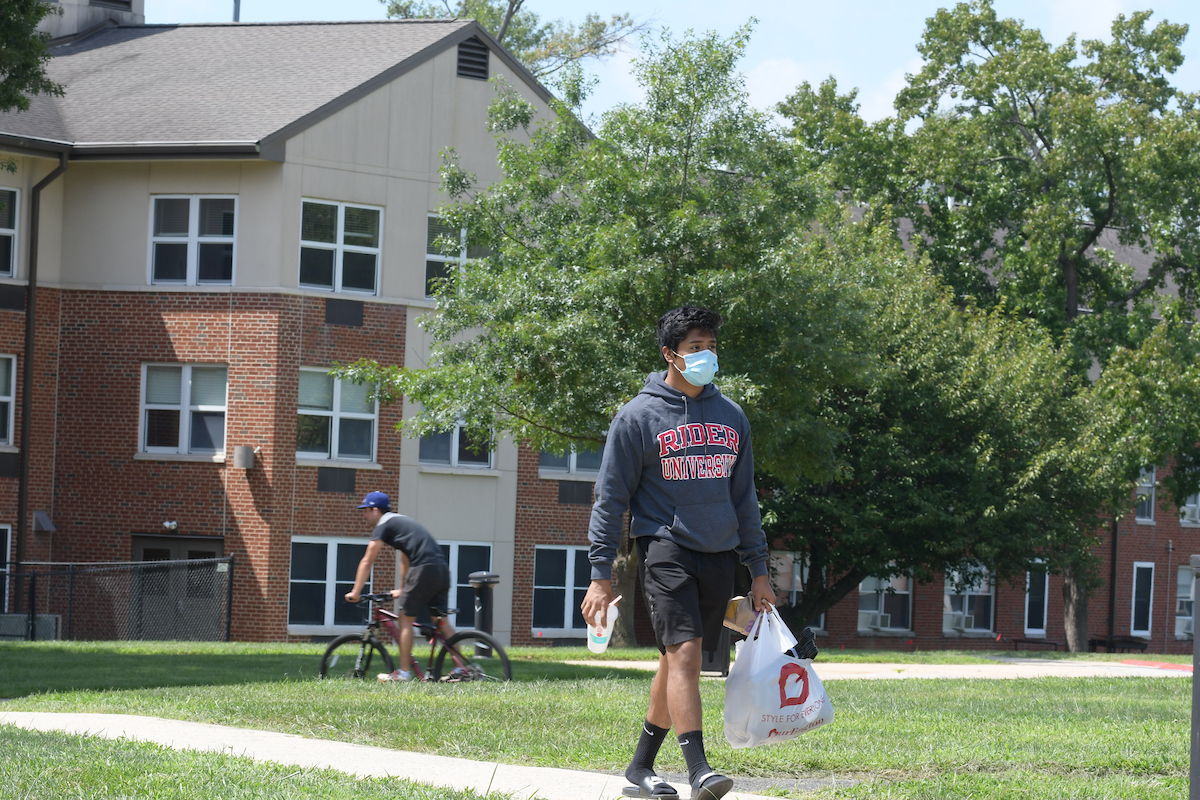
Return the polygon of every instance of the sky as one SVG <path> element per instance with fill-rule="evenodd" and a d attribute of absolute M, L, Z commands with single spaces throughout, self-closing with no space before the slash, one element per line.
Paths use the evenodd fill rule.
<path fill-rule="evenodd" d="M 745 6 L 723 0 L 588 0 L 579 3 L 561 0 L 526 0 L 526 7 L 546 19 L 564 19 L 578 23 L 589 10 L 606 17 L 615 13 L 629 13 L 655 31 L 665 28 L 678 35 L 690 29 L 730 35 L 753 16 L 757 19 L 742 67 L 752 104 L 766 110 L 789 95 L 803 80 L 815 84 L 832 75 L 843 92 L 857 87 L 863 116 L 871 121 L 891 114 L 894 95 L 904 86 L 906 74 L 919 70 L 920 60 L 916 47 L 929 16 L 952 3 L 945 0 L 859 0 L 855 4 L 807 0 L 762 0 Z M 1191 0 L 994 0 L 994 9 L 1003 17 L 1016 17 L 1039 29 L 1055 45 L 1074 32 L 1080 38 L 1107 38 L 1111 22 L 1119 14 L 1152 8 L 1152 23 L 1163 19 L 1190 25 L 1191 32 L 1184 46 L 1185 63 L 1172 79 L 1175 86 L 1189 92 L 1200 91 L 1200 2 Z M 385 6 L 377 0 L 241 0 L 241 22 L 385 19 Z M 637 102 L 642 95 L 628 68 L 638 45 L 634 41 L 621 53 L 602 62 L 586 61 L 586 68 L 599 82 L 584 110 L 587 118 L 622 102 Z M 146 0 L 147 23 L 231 22 L 233 0 Z"/>

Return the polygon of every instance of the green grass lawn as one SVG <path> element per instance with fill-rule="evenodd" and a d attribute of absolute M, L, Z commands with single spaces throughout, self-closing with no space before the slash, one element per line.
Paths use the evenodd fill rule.
<path fill-rule="evenodd" d="M 514 648 L 514 682 L 504 685 L 429 686 L 328 683 L 311 679 L 321 647 L 310 645 L 74 644 L 0 644 L 0 693 L 15 698 L 4 709 L 147 714 L 502 762 L 621 772 L 625 765 L 645 708 L 651 673 L 607 664 L 567 665 L 587 652 L 561 648 Z M 1103 679 L 828 681 L 837 717 L 833 724 L 786 744 L 734 751 L 722 736 L 723 683 L 702 681 L 706 737 L 713 765 L 735 775 L 764 777 L 790 787 L 799 778 L 848 778 L 861 781 L 853 787 L 821 790 L 824 796 L 859 798 L 1180 798 L 1187 790 L 1191 678 Z M 685 769 L 677 747 L 667 746 L 659 760 L 660 770 L 677 773 Z M 946 664 L 949 654 L 902 654 Z M 652 660 L 653 651 L 613 654 Z M 898 654 L 882 653 L 872 660 L 894 660 Z M 1119 656 L 1165 661 L 1159 656 Z M 983 658 L 958 654 L 960 662 Z"/>
<path fill-rule="evenodd" d="M 178 751 L 152 744 L 24 730 L 0 725 L 0 798 L 68 798 L 147 797 L 169 800 L 216 800 L 318 798 L 329 800 L 475 800 L 482 795 L 427 786 L 396 779 L 347 779 L 346 774 L 328 769 L 298 769 L 225 754 Z M 489 795 L 496 800 L 506 795 Z"/>

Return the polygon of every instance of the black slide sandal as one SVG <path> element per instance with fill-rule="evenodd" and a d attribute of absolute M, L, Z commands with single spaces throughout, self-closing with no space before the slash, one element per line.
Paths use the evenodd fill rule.
<path fill-rule="evenodd" d="M 691 800 L 718 800 L 726 794 L 733 786 L 733 779 L 714 772 L 709 772 L 699 778 L 697 782 L 692 784 Z"/>

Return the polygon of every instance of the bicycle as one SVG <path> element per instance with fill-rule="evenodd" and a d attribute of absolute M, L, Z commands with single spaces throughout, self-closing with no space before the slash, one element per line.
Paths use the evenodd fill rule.
<path fill-rule="evenodd" d="M 414 652 L 411 659 L 415 680 L 430 682 L 456 682 L 498 680 L 511 681 L 511 666 L 503 646 L 491 635 L 482 631 L 466 629 L 459 631 L 446 640 L 441 633 L 439 622 L 456 609 L 435 609 L 433 624 L 414 622 L 414 635 L 423 636 L 431 645 L 426 667 L 423 671 Z M 378 637 L 379 628 L 384 628 L 395 642 L 399 641 L 398 615 L 378 605 L 393 600 L 391 593 L 364 594 L 357 605 L 371 609 L 370 620 L 362 633 L 342 635 L 331 641 L 321 658 L 318 679 L 364 679 L 373 677 L 378 672 L 394 672 L 394 661 Z"/>

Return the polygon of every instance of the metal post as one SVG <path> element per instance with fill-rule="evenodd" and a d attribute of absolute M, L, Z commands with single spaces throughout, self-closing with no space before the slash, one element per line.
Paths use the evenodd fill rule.
<path fill-rule="evenodd" d="M 29 582 L 28 599 L 27 632 L 27 641 L 36 641 L 36 573 L 31 573 Z"/>
<path fill-rule="evenodd" d="M 234 0 L 233 13 L 233 22 L 240 22 L 240 0 Z"/>
<path fill-rule="evenodd" d="M 229 556 L 227 582 L 227 593 L 226 622 L 225 641 L 231 641 L 231 636 L 232 604 L 233 598 L 234 557 L 232 554 Z"/>
<path fill-rule="evenodd" d="M 74 578 L 74 563 L 69 564 L 69 581 L 67 619 L 67 633 L 66 640 L 72 641 L 73 598 Z"/>
<path fill-rule="evenodd" d="M 1191 726 L 1189 790 L 1189 800 L 1200 800 L 1200 687 L 1193 679 Z M 1193 675 L 1200 669 L 1200 637 L 1193 636 Z M 1191 555 L 1190 560 L 1194 581 L 1200 577 L 1200 555 Z"/>

